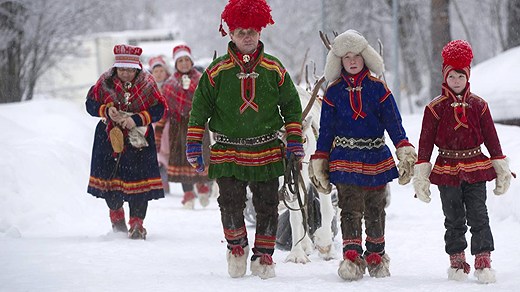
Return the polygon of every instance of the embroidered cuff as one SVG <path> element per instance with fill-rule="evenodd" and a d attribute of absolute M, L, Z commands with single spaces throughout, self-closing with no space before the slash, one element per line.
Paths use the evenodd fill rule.
<path fill-rule="evenodd" d="M 312 154 L 310 158 L 311 160 L 314 159 L 327 159 L 328 161 L 329 157 L 329 153 L 322 151 L 316 151 L 313 155 Z"/>
<path fill-rule="evenodd" d="M 189 126 L 187 132 L 187 141 L 200 142 L 202 142 L 205 129 L 205 127 L 199 126 Z"/>
<path fill-rule="evenodd" d="M 302 127 L 301 123 L 297 122 L 290 122 L 285 125 L 285 127 L 288 141 L 293 141 L 302 143 L 303 139 L 302 138 Z"/>
<path fill-rule="evenodd" d="M 396 145 L 395 146 L 396 148 L 400 148 L 406 146 L 410 146 L 416 148 L 407 140 L 402 140 Z"/>

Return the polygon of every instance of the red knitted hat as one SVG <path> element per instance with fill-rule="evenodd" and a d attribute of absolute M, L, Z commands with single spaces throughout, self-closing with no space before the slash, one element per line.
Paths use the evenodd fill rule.
<path fill-rule="evenodd" d="M 177 64 L 177 60 L 181 57 L 185 56 L 189 57 L 193 64 L 193 58 L 191 54 L 191 49 L 188 45 L 184 44 L 180 44 L 176 46 L 175 46 L 172 51 L 172 55 L 175 68 L 176 68 Z"/>
<path fill-rule="evenodd" d="M 150 58 L 148 62 L 149 66 L 150 71 L 151 70 L 156 66 L 163 66 L 161 67 L 167 68 L 167 65 L 165 61 L 162 56 L 156 56 L 151 58 Z"/>
<path fill-rule="evenodd" d="M 224 20 L 228 26 L 230 32 L 234 31 L 237 28 L 242 28 L 247 29 L 252 28 L 259 32 L 265 27 L 270 24 L 274 24 L 271 14 L 271 9 L 265 0 L 230 0 L 224 9 L 221 15 L 221 24 L 219 30 L 224 37 L 227 34 L 223 28 L 222 24 L 222 20 Z"/>
<path fill-rule="evenodd" d="M 460 70 L 464 71 L 468 79 L 470 75 L 470 65 L 473 58 L 473 54 L 471 46 L 467 41 L 463 40 L 454 40 L 445 45 L 442 51 L 443 63 L 443 70 L 444 82 L 448 74 L 453 70 Z"/>
<path fill-rule="evenodd" d="M 115 61 L 112 67 L 122 67 L 131 68 L 142 69 L 142 65 L 140 61 L 140 56 L 143 50 L 139 47 L 122 44 L 118 45 L 115 45 L 113 50 L 115 57 Z"/>

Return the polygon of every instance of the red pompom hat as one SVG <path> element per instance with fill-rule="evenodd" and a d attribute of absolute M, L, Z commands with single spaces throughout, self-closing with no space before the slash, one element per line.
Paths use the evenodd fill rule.
<path fill-rule="evenodd" d="M 224 9 L 221 15 L 221 22 L 219 30 L 223 36 L 226 36 L 227 34 L 222 25 L 222 20 L 226 22 L 230 32 L 234 31 L 237 28 L 249 29 L 250 28 L 254 29 L 259 32 L 265 27 L 270 24 L 274 24 L 271 14 L 271 9 L 265 0 L 230 0 Z"/>
<path fill-rule="evenodd" d="M 464 71 L 465 75 L 469 80 L 470 74 L 470 65 L 473 58 L 473 54 L 471 46 L 467 41 L 463 40 L 455 40 L 450 42 L 445 45 L 442 51 L 443 63 L 443 79 L 446 84 L 447 75 L 453 70 L 460 70 Z"/>

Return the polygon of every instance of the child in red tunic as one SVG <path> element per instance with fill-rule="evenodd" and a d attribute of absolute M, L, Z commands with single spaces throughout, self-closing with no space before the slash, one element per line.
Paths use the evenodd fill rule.
<path fill-rule="evenodd" d="M 471 254 L 475 256 L 475 275 L 480 282 L 486 283 L 495 282 L 495 274 L 490 265 L 490 252 L 494 250 L 493 236 L 490 229 L 486 203 L 486 181 L 496 180 L 495 195 L 502 195 L 507 191 L 511 178 L 508 162 L 503 154 L 491 114 L 487 104 L 483 99 L 470 92 L 470 64 L 473 57 L 471 46 L 464 40 L 456 40 L 448 43 L 442 50 L 444 83 L 442 85 L 442 93 L 427 105 L 424 112 L 418 152 L 418 160 L 415 166 L 413 182 L 417 198 L 427 203 L 430 202 L 430 182 L 438 186 L 445 218 L 445 250 L 450 256 L 450 267 L 448 271 L 448 278 L 454 280 L 465 280 L 471 269 L 464 256 L 467 245 L 465 234 L 469 224 L 471 235 Z M 438 147 L 439 153 L 433 168 L 430 160 L 434 145 Z M 489 158 L 482 153 L 481 144 L 485 145 L 491 157 Z"/>

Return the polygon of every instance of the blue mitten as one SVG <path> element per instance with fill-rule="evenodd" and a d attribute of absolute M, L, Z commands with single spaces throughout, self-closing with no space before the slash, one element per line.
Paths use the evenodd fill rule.
<path fill-rule="evenodd" d="M 291 153 L 294 154 L 297 159 L 297 160 L 301 160 L 304 158 L 305 154 L 303 147 L 303 145 L 301 142 L 289 141 L 288 142 L 286 148 L 286 156 L 289 160 Z"/>
<path fill-rule="evenodd" d="M 198 173 L 199 171 L 199 173 L 204 171 L 205 167 L 202 154 L 202 144 L 197 142 L 188 142 L 186 145 L 186 155 L 187 159 L 191 166 L 195 168 Z"/>

